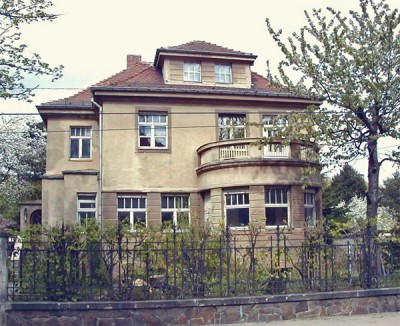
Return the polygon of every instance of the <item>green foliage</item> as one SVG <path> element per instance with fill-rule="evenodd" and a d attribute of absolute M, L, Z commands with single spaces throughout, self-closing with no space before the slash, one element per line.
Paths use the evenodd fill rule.
<path fill-rule="evenodd" d="M 19 202 L 26 200 L 35 200 L 41 198 L 41 177 L 45 171 L 45 157 L 46 137 L 43 123 L 36 120 L 30 117 L 6 117 L 2 116 L 0 119 L 0 213 L 3 217 L 19 223 Z"/>
<path fill-rule="evenodd" d="M 1 0 L 0 5 L 0 50 L 2 54 L 0 61 L 0 98 L 6 99 L 13 98 L 20 100 L 29 100 L 33 95 L 34 87 L 26 87 L 25 81 L 29 75 L 45 75 L 52 76 L 53 80 L 60 78 L 62 75 L 62 66 L 52 67 L 47 63 L 43 61 L 39 54 L 30 52 L 26 44 L 23 44 L 21 40 L 22 36 L 20 30 L 22 26 L 41 21 L 53 21 L 57 16 L 48 12 L 49 8 L 53 5 L 51 1 L 45 0 Z"/>
<path fill-rule="evenodd" d="M 400 138 L 400 104 L 399 97 L 400 81 L 398 77 L 400 72 L 400 16 L 397 9 L 391 10 L 386 1 L 359 0 L 359 11 L 350 11 L 348 15 L 329 7 L 324 11 L 315 9 L 310 13 L 306 12 L 307 24 L 285 41 L 281 30 L 275 30 L 272 26 L 271 21 L 267 19 L 268 30 L 285 57 L 278 67 L 278 74 L 274 74 L 270 69 L 268 74 L 272 84 L 294 95 L 320 99 L 325 101 L 320 107 L 310 107 L 305 111 L 290 115 L 290 126 L 286 133 L 289 140 L 301 139 L 315 141 L 319 146 L 319 153 L 322 164 L 334 164 L 351 161 L 361 157 L 368 157 L 367 216 L 373 218 L 377 213 L 378 202 L 379 170 L 384 161 L 400 162 L 400 153 L 398 149 L 387 155 L 378 157 L 378 141 L 384 137 Z M 293 81 L 293 76 L 299 76 L 298 81 Z"/>
<path fill-rule="evenodd" d="M 324 184 L 322 197 L 323 201 L 323 214 L 326 218 L 341 222 L 348 222 L 345 215 L 349 212 L 346 206 L 353 197 L 365 198 L 366 184 L 363 176 L 350 166 L 351 165 L 345 164 L 339 173 L 332 177 L 332 179 Z M 343 207 L 338 207 L 341 202 L 345 204 Z"/>
<path fill-rule="evenodd" d="M 392 212 L 399 223 L 400 223 L 400 171 L 396 171 L 393 176 L 388 178 L 384 180 L 382 188 L 380 190 L 381 195 L 380 198 L 380 205 L 387 208 Z"/>

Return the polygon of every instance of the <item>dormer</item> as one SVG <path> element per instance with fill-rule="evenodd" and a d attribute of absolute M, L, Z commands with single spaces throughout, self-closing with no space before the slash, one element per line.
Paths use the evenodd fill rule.
<path fill-rule="evenodd" d="M 250 68 L 254 63 L 257 56 L 252 54 L 233 50 L 213 44 L 202 41 L 193 41 L 188 43 L 177 46 L 157 49 L 156 55 L 154 61 L 154 66 L 162 71 L 162 74 L 165 84 L 170 84 L 204 86 L 240 88 L 251 88 L 251 72 Z"/>

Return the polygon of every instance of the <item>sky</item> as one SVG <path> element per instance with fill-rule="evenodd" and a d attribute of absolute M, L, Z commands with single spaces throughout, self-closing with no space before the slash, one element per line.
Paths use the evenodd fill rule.
<path fill-rule="evenodd" d="M 49 78 L 36 77 L 29 80 L 32 86 L 39 86 L 32 103 L 10 100 L 0 100 L 0 112 L 19 112 L 38 113 L 34 105 L 69 96 L 124 69 L 126 65 L 126 54 L 140 54 L 144 61 L 153 62 L 157 48 L 178 45 L 195 40 L 202 40 L 237 50 L 259 55 L 252 70 L 266 76 L 267 59 L 274 68 L 283 57 L 267 30 L 265 20 L 268 16 L 276 30 L 281 28 L 287 36 L 306 24 L 304 10 L 332 7 L 345 12 L 358 7 L 358 0 L 249 0 L 245 1 L 231 0 L 203 0 L 199 1 L 179 0 L 53 0 L 54 5 L 51 11 L 59 15 L 55 21 L 34 23 L 22 28 L 22 41 L 28 45 L 29 50 L 40 54 L 45 61 L 54 66 L 62 64 L 64 68 L 64 76 L 52 84 Z M 385 178 L 395 171 L 389 163 L 382 166 L 381 178 Z M 363 174 L 367 175 L 365 160 L 358 160 L 354 166 Z M 386 0 L 392 8 L 400 8 L 399 0 Z M 385 142 L 382 146 L 389 149 L 395 142 Z"/>

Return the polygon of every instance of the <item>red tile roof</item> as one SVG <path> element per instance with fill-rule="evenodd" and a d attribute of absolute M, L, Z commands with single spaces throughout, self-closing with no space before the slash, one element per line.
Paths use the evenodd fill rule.
<path fill-rule="evenodd" d="M 59 106 L 72 108 L 77 107 L 91 107 L 92 90 L 100 89 L 115 90 L 130 90 L 140 92 L 155 92 L 153 91 L 168 92 L 203 93 L 213 93 L 218 94 L 222 93 L 270 96 L 278 95 L 283 96 L 287 94 L 272 86 L 266 78 L 254 72 L 251 73 L 252 83 L 251 88 L 245 88 L 198 85 L 168 84 L 164 83 L 162 72 L 150 63 L 142 62 L 140 56 L 128 55 L 127 68 L 116 74 L 76 94 L 66 98 L 49 102 L 38 106 L 38 108 L 45 107 Z M 250 55 L 243 52 L 236 51 L 213 44 L 201 41 L 195 41 L 173 47 L 167 49 L 177 50 L 181 49 L 187 51 L 203 51 L 235 54 Z"/>
<path fill-rule="evenodd" d="M 191 52 L 204 53 L 216 53 L 233 55 L 248 56 L 256 56 L 252 54 L 234 50 L 224 47 L 211 43 L 203 41 L 192 41 L 187 43 L 176 46 L 174 46 L 163 48 L 161 48 L 158 50 L 177 51 Z"/>

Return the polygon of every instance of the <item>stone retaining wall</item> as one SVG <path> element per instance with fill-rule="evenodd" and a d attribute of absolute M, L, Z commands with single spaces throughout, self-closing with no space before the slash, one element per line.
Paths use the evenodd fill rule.
<path fill-rule="evenodd" d="M 341 315 L 350 315 L 400 311 L 400 287 L 390 289 L 381 289 L 324 293 L 302 294 L 267 296 L 228 298 L 160 301 L 100 302 L 57 303 L 51 302 L 19 303 L 15 302 L 7 302 L 5 308 L 5 324 L 11 326 L 27 325 L 34 326 L 44 325 L 49 326 L 63 325 L 68 326 L 91 326 L 176 325 L 213 325 L 235 323 L 258 322 L 267 322 L 275 320 L 284 320 L 300 318 L 310 318 Z"/>

